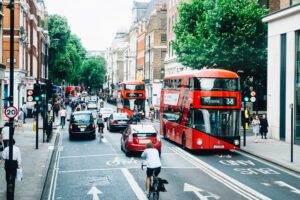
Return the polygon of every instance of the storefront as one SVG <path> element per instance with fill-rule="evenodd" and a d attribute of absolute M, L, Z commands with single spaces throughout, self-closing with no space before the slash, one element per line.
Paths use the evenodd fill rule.
<path fill-rule="evenodd" d="M 268 24 L 268 71 L 267 106 L 269 126 L 269 137 L 287 142 L 291 142 L 291 129 L 294 130 L 294 139 L 295 143 L 300 145 L 300 22 L 300 4 L 298 4 L 288 8 L 275 12 L 267 16 L 262 20 Z M 291 128 L 292 120 L 292 113 L 294 117 L 293 123 L 294 125 L 293 129 Z M 291 107 L 295 108 L 293 114 Z"/>

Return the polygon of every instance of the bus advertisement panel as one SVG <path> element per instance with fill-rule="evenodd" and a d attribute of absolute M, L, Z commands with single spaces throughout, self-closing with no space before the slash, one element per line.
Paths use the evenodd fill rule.
<path fill-rule="evenodd" d="M 120 83 L 119 86 L 117 98 L 117 109 L 122 112 L 126 112 L 129 116 L 132 116 L 135 110 L 136 111 L 141 113 L 145 113 L 145 103 L 146 97 L 145 90 L 145 86 L 144 82 L 140 81 L 128 81 L 126 82 Z"/>
<path fill-rule="evenodd" d="M 222 150 L 229 149 L 240 149 L 239 123 L 241 104 L 241 99 L 239 79 L 237 74 L 230 71 L 218 69 L 206 69 L 204 70 L 199 70 L 190 74 L 183 74 L 167 76 L 164 79 L 164 84 L 161 96 L 160 112 L 161 116 L 160 127 L 163 136 L 177 143 L 182 145 L 183 148 L 203 150 L 214 149 Z"/>

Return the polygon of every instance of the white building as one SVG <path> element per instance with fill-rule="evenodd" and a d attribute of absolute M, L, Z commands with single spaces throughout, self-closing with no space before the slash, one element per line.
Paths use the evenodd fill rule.
<path fill-rule="evenodd" d="M 264 17 L 263 21 L 268 23 L 268 84 L 267 93 L 268 101 L 267 106 L 269 126 L 269 133 L 270 137 L 284 141 L 289 142 L 291 141 L 291 110 L 290 105 L 293 105 L 294 109 L 294 118 L 295 142 L 300 144 L 300 4 L 296 1 L 290 1 L 290 5 L 282 7 L 283 4 L 279 4 L 281 9 Z"/>

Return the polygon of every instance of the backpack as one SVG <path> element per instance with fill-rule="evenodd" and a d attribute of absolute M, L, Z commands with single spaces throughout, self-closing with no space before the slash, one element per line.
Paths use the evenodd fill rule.
<path fill-rule="evenodd" d="M 158 180 L 158 190 L 161 192 L 167 192 L 167 190 L 165 188 L 164 184 L 168 184 L 168 181 L 164 179 L 160 178 Z"/>
<path fill-rule="evenodd" d="M 98 118 L 97 123 L 98 124 L 103 124 L 103 119 L 102 118 Z"/>

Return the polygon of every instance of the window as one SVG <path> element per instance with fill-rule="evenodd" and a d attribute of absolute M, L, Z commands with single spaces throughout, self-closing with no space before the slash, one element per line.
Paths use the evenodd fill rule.
<path fill-rule="evenodd" d="M 163 43 L 167 41 L 167 35 L 165 34 L 161 34 L 161 42 Z"/>
<path fill-rule="evenodd" d="M 192 88 L 196 90 L 216 91 L 224 91 L 222 90 L 229 91 L 238 91 L 239 89 L 239 83 L 238 79 L 234 79 L 218 78 L 193 78 L 192 83 Z"/>
<path fill-rule="evenodd" d="M 180 123 L 182 118 L 182 114 L 179 109 L 177 109 L 165 107 L 164 109 L 163 118 L 169 121 L 174 122 Z"/>
<path fill-rule="evenodd" d="M 125 90 L 145 90 L 145 86 L 143 85 L 138 85 L 130 84 L 126 84 L 125 86 Z"/>

